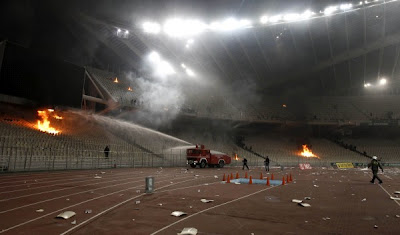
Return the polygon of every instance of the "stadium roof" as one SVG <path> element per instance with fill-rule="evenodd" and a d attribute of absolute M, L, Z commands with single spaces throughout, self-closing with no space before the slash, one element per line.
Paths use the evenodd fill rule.
<path fill-rule="evenodd" d="M 400 22 L 400 3 L 396 1 L 262 1 L 249 0 L 213 1 L 99 1 L 69 2 L 67 6 L 51 1 L 41 1 L 29 6 L 19 3 L 9 3 L 7 15 L 3 17 L 3 25 L 11 10 L 17 11 L 17 18 L 2 33 L 4 38 L 11 35 L 30 46 L 81 64 L 107 68 L 131 69 L 144 74 L 143 62 L 152 51 L 156 51 L 179 72 L 189 72 L 181 64 L 188 67 L 199 79 L 214 79 L 226 84 L 253 84 L 258 90 L 279 93 L 288 88 L 305 88 L 314 92 L 332 90 L 340 93 L 362 88 L 364 83 L 378 84 L 380 78 L 386 78 L 389 83 L 398 83 L 400 70 L 398 64 L 400 33 L 398 26 Z M 214 31 L 210 30 L 194 36 L 182 38 L 170 37 L 164 33 L 154 34 L 146 32 L 142 29 L 143 22 L 158 22 L 162 28 L 165 21 L 171 18 L 199 19 L 209 25 L 218 20 L 222 21 L 230 17 L 237 20 L 246 19 L 252 22 L 251 26 L 233 30 Z M 28 32 L 15 34 L 11 28 L 28 19 L 35 19 L 30 39 L 26 40 Z M 291 20 L 283 17 L 288 14 L 301 13 L 307 10 L 314 12 L 313 17 L 303 20 Z M 271 20 L 265 24 L 259 22 L 262 16 L 272 17 L 277 15 L 283 15 L 279 20 Z M 352 4 L 350 8 L 342 9 L 341 4 Z M 338 7 L 327 14 L 327 7 Z"/>

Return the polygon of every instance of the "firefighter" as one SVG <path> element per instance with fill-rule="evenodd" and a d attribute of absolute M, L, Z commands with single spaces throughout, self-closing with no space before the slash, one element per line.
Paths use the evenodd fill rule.
<path fill-rule="evenodd" d="M 269 165 L 270 161 L 268 156 L 267 156 L 264 162 L 265 164 L 266 171 L 270 172 L 269 171 Z"/>
<path fill-rule="evenodd" d="M 383 174 L 383 169 L 381 165 L 378 161 L 376 156 L 373 156 L 373 157 L 371 161 L 368 165 L 368 168 L 371 167 L 373 175 L 373 177 L 371 181 L 369 182 L 374 183 L 375 179 L 377 179 L 379 180 L 379 184 L 382 184 L 383 181 L 379 178 L 377 174 L 379 169 L 379 167 L 382 171 Z"/>
<path fill-rule="evenodd" d="M 244 166 L 245 168 L 246 166 L 249 171 L 249 168 L 247 164 L 247 160 L 245 157 L 242 162 L 243 162 L 243 166 L 242 170 L 244 170 Z"/>

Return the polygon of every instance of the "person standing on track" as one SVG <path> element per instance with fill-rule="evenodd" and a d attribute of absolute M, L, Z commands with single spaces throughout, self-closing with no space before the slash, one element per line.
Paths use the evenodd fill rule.
<path fill-rule="evenodd" d="M 247 164 L 247 160 L 245 157 L 242 162 L 243 162 L 243 167 L 242 169 L 243 171 L 246 166 L 249 171 L 249 168 Z"/>
<path fill-rule="evenodd" d="M 383 174 L 383 169 L 381 165 L 378 161 L 376 156 L 373 156 L 372 160 L 371 161 L 368 165 L 368 168 L 371 167 L 373 175 L 373 177 L 371 181 L 369 182 L 374 183 L 375 181 L 375 179 L 377 179 L 379 180 L 379 184 L 381 184 L 384 182 L 378 177 L 378 173 L 379 167 L 382 171 Z"/>
<path fill-rule="evenodd" d="M 265 164 L 266 171 L 269 172 L 269 165 L 270 161 L 268 156 L 267 156 L 264 162 Z"/>

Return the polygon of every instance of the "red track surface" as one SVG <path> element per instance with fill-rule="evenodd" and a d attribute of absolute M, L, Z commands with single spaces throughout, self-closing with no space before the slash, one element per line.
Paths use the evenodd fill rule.
<path fill-rule="evenodd" d="M 221 184 L 222 175 L 239 172 L 243 178 L 244 172 L 238 168 L 210 169 L 189 169 L 189 173 L 179 168 L 148 168 L 144 169 L 118 169 L 4 174 L 0 175 L 0 233 L 11 234 L 175 234 L 185 227 L 196 227 L 200 234 L 338 234 L 400 234 L 400 218 L 395 217 L 400 214 L 400 201 L 394 201 L 389 198 L 396 191 L 400 191 L 400 172 L 389 169 L 382 178 L 385 182 L 381 186 L 369 183 L 371 175 L 370 171 L 352 170 L 316 169 L 308 171 L 293 169 L 282 172 L 275 169 L 271 171 L 277 179 L 281 179 L 283 174 L 291 172 L 295 181 L 284 186 L 270 187 L 263 185 L 247 185 Z M 155 193 L 148 195 L 144 194 L 145 177 L 150 175 L 155 177 Z M 291 202 L 292 198 L 301 199 L 310 195 L 311 208 L 303 208 Z M 76 216 L 66 220 L 54 218 L 60 213 L 69 210 L 76 212 Z M 175 210 L 187 212 L 185 217 L 174 217 L 169 214 Z M 263 169 L 259 168 L 248 173 L 257 179 Z M 211 203 L 200 203 L 201 198 L 214 199 Z M 86 208 L 93 211 L 89 214 L 85 213 Z M 93 178 L 97 173 L 102 179 Z M 36 212 L 37 209 L 44 209 L 42 213 Z M 76 219 L 76 225 L 71 224 Z"/>

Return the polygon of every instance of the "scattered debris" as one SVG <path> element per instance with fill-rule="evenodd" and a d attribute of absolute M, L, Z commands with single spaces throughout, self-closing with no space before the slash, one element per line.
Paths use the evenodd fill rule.
<path fill-rule="evenodd" d="M 216 195 L 214 196 L 219 197 L 221 195 Z"/>
<path fill-rule="evenodd" d="M 93 212 L 92 211 L 91 209 L 86 209 L 85 212 L 85 214 L 89 214 Z"/>
<path fill-rule="evenodd" d="M 305 223 L 308 223 L 308 221 L 305 221 Z"/>
<path fill-rule="evenodd" d="M 38 212 L 40 213 L 45 211 L 43 209 L 39 209 L 35 211 Z"/>
<path fill-rule="evenodd" d="M 364 199 L 360 200 L 363 202 L 367 200 L 365 197 Z"/>
<path fill-rule="evenodd" d="M 177 234 L 179 235 L 196 235 L 198 231 L 196 228 L 185 228 L 181 231 L 182 232 Z"/>
<path fill-rule="evenodd" d="M 121 194 L 118 196 L 123 196 L 125 194 Z"/>
<path fill-rule="evenodd" d="M 199 177 L 201 175 L 195 175 L 195 177 Z"/>
<path fill-rule="evenodd" d="M 72 211 L 66 211 L 56 216 L 56 218 L 59 218 L 68 219 L 76 215 L 76 213 Z"/>
<path fill-rule="evenodd" d="M 107 172 L 101 172 L 101 174 L 105 174 Z"/>
<path fill-rule="evenodd" d="M 158 206 L 162 206 L 164 204 L 160 203 L 159 202 Z"/>
<path fill-rule="evenodd" d="M 219 177 L 217 175 L 213 175 L 215 176 L 213 177 L 217 179 Z"/>
<path fill-rule="evenodd" d="M 324 217 L 321 219 L 326 220 L 330 220 L 330 218 L 328 217 Z"/>
<path fill-rule="evenodd" d="M 212 202 L 215 200 L 201 199 L 201 202 L 206 203 Z"/>
<path fill-rule="evenodd" d="M 135 219 L 132 219 L 132 221 L 135 221 Z"/>
<path fill-rule="evenodd" d="M 96 176 L 93 178 L 97 179 L 101 179 L 103 177 L 99 176 Z"/>
<path fill-rule="evenodd" d="M 307 203 L 298 203 L 298 205 L 300 205 L 304 207 L 311 207 L 311 205 Z"/>
<path fill-rule="evenodd" d="M 319 186 L 314 184 L 314 187 L 318 188 Z"/>
<path fill-rule="evenodd" d="M 390 197 L 390 199 L 395 200 L 400 200 L 400 198 L 394 197 Z"/>
<path fill-rule="evenodd" d="M 71 199 L 68 198 L 65 200 L 69 201 Z"/>
<path fill-rule="evenodd" d="M 136 200 L 138 201 L 135 201 L 135 204 L 140 204 L 140 200 Z"/>
<path fill-rule="evenodd" d="M 400 194 L 400 191 L 395 191 L 394 194 Z"/>
<path fill-rule="evenodd" d="M 76 224 L 76 220 L 75 220 L 70 223 L 74 225 Z"/>
<path fill-rule="evenodd" d="M 396 218 L 400 218 L 400 215 L 395 215 Z"/>
<path fill-rule="evenodd" d="M 194 207 L 190 206 L 188 207 L 191 209 Z"/>
<path fill-rule="evenodd" d="M 185 200 L 185 198 L 180 198 L 183 200 Z"/>
<path fill-rule="evenodd" d="M 242 183 L 236 182 L 235 183 L 235 184 L 240 185 Z"/>
<path fill-rule="evenodd" d="M 304 200 L 311 200 L 311 197 L 304 197 Z"/>
<path fill-rule="evenodd" d="M 140 193 L 140 190 L 136 190 L 136 193 Z"/>
<path fill-rule="evenodd" d="M 172 180 L 170 183 L 171 184 L 173 184 Z"/>
<path fill-rule="evenodd" d="M 199 188 L 198 190 L 199 194 L 201 191 Z"/>
<path fill-rule="evenodd" d="M 373 225 L 375 226 L 373 227 L 377 229 L 379 227 L 377 225 Z"/>
<path fill-rule="evenodd" d="M 186 215 L 186 213 L 181 211 L 175 211 L 171 213 L 172 216 L 179 217 L 185 215 Z"/>
<path fill-rule="evenodd" d="M 296 199 L 292 199 L 292 202 L 297 203 L 302 203 L 304 201 Z"/>
<path fill-rule="evenodd" d="M 353 196 L 356 194 L 351 194 Z"/>

